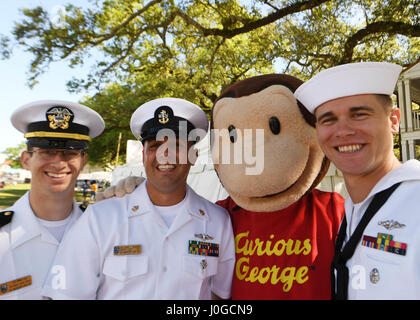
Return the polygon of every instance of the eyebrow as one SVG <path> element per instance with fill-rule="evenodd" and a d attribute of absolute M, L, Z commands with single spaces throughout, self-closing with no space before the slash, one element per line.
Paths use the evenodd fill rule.
<path fill-rule="evenodd" d="M 327 112 L 323 114 L 316 119 L 317 122 L 319 122 L 324 118 L 331 116 L 333 116 L 333 112 L 329 111 L 330 112 Z"/>
<path fill-rule="evenodd" d="M 355 107 L 351 107 L 349 111 L 350 111 L 350 113 L 361 111 L 366 111 L 373 112 L 374 110 L 372 107 L 368 106 L 357 106 Z M 316 120 L 318 122 L 322 120 L 322 119 L 330 116 L 334 116 L 334 113 L 331 111 L 329 111 L 319 116 Z"/>
<path fill-rule="evenodd" d="M 375 110 L 372 107 L 368 106 L 358 106 L 356 107 L 352 107 L 350 108 L 350 112 L 352 112 L 363 111 L 363 110 L 372 112 Z"/>

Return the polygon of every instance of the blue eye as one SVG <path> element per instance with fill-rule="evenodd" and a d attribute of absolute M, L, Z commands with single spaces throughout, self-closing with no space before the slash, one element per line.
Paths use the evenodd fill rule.
<path fill-rule="evenodd" d="M 357 113 L 353 115 L 356 117 L 360 117 L 365 116 L 368 114 L 364 113 Z"/>

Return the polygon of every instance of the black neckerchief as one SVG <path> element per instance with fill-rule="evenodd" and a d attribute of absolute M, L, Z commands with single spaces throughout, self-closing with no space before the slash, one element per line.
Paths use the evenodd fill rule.
<path fill-rule="evenodd" d="M 395 190 L 399 186 L 401 182 L 399 182 L 384 190 L 376 194 L 364 214 L 358 225 L 348 241 L 342 251 L 341 249 L 343 245 L 346 234 L 347 223 L 345 215 L 344 217 L 335 244 L 335 252 L 333 260 L 331 264 L 331 292 L 333 300 L 347 300 L 348 296 L 349 270 L 346 266 L 346 262 L 352 257 L 366 227 L 375 214 L 383 205 Z M 335 271 L 337 271 L 337 280 L 335 277 Z"/>

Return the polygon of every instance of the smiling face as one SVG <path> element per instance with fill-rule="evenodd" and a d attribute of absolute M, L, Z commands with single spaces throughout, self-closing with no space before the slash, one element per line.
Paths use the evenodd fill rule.
<path fill-rule="evenodd" d="M 147 189 L 152 199 L 154 194 L 163 194 L 180 193 L 185 194 L 186 182 L 189 171 L 194 162 L 191 155 L 194 150 L 189 149 L 194 146 L 192 142 L 188 142 L 180 139 L 173 140 L 166 137 L 164 141 L 150 140 L 146 141 L 143 151 L 143 162 L 147 177 Z M 190 157 L 187 156 L 190 152 Z"/>
<path fill-rule="evenodd" d="M 75 184 L 78 176 L 86 163 L 87 159 L 87 154 L 80 154 L 71 159 L 67 160 L 64 157 L 62 153 L 57 153 L 55 156 L 46 158 L 39 153 L 40 149 L 38 148 L 33 148 L 34 152 L 32 153 L 25 151 L 21 154 L 21 161 L 22 165 L 25 169 L 30 171 L 32 176 L 31 181 L 31 194 L 58 195 L 73 197 Z"/>
<path fill-rule="evenodd" d="M 213 161 L 222 184 L 236 203 L 247 210 L 264 212 L 280 210 L 287 207 L 296 201 L 311 188 L 320 173 L 323 166 L 324 155 L 317 142 L 315 129 L 306 122 L 301 113 L 291 90 L 281 85 L 273 85 L 256 93 L 236 98 L 221 98 L 216 104 L 213 110 L 213 127 L 223 134 L 216 135 L 212 145 Z M 255 175 L 247 174 L 246 169 L 250 166 L 249 155 L 247 160 L 247 151 L 257 158 L 255 162 L 263 161 L 262 170 Z M 226 132 L 236 135 L 236 139 L 225 138 Z M 226 163 L 224 156 L 226 152 L 230 153 L 230 162 Z M 261 142 L 257 142 L 258 130 L 263 133 Z M 241 159 L 237 158 L 241 149 L 243 150 Z M 244 135 L 246 130 L 250 130 L 250 135 Z M 226 148 L 226 141 L 230 142 Z"/>
<path fill-rule="evenodd" d="M 383 105 L 383 101 L 373 94 L 366 94 L 340 98 L 329 101 L 318 107 L 315 111 L 317 133 L 320 145 L 328 158 L 342 171 L 345 178 L 354 176 L 381 177 L 389 171 L 396 159 L 393 153 L 393 140 L 392 135 L 398 133 L 400 114 L 398 109 L 392 109 Z"/>

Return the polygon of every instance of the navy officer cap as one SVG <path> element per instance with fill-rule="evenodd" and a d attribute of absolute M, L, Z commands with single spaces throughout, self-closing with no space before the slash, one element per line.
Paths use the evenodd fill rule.
<path fill-rule="evenodd" d="M 141 105 L 133 114 L 131 118 L 130 127 L 133 135 L 143 143 L 148 140 L 155 140 L 157 135 L 160 130 L 165 129 L 173 130 L 177 138 L 182 138 L 181 133 L 184 129 L 186 138 L 190 132 L 195 129 L 201 129 L 207 132 L 208 126 L 208 120 L 204 111 L 198 106 L 186 100 L 177 98 L 171 98 L 161 98 L 149 101 Z"/>
<path fill-rule="evenodd" d="M 25 135 L 27 146 L 33 146 L 43 148 L 70 149 L 87 149 L 92 138 L 98 136 L 103 132 L 105 125 L 103 118 L 95 111 L 83 105 L 73 102 L 57 100 L 43 100 L 29 103 L 22 106 L 15 110 L 11 117 L 11 121 L 14 127 Z"/>

